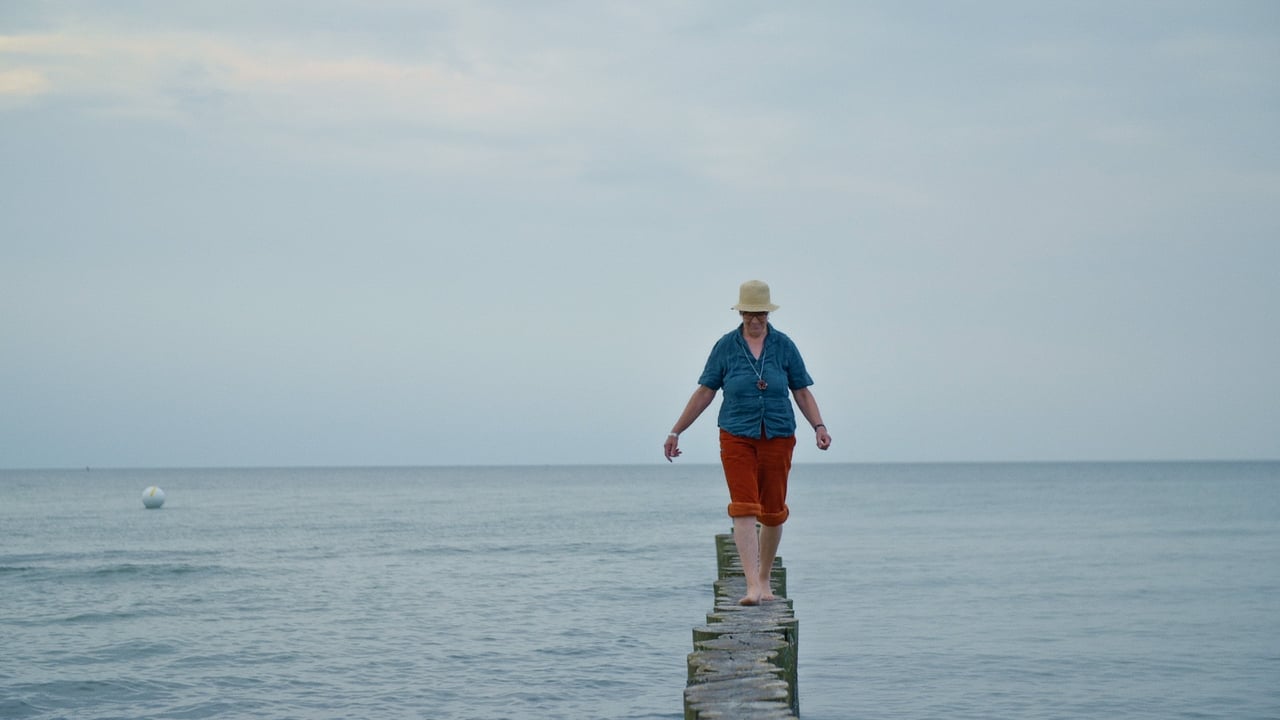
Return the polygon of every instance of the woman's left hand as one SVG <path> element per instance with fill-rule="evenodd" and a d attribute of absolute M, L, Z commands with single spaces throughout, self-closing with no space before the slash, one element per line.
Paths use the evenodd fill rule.
<path fill-rule="evenodd" d="M 830 447 L 832 439 L 825 426 L 821 426 L 816 429 L 816 445 L 821 450 L 826 450 Z"/>

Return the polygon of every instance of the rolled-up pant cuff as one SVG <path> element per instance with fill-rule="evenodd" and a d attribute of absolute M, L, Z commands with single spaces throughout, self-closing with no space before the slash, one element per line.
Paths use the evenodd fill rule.
<path fill-rule="evenodd" d="M 756 516 L 759 523 L 765 526 L 774 527 L 779 526 L 785 523 L 789 516 L 789 509 L 785 504 L 780 512 L 772 513 L 761 513 Z"/>

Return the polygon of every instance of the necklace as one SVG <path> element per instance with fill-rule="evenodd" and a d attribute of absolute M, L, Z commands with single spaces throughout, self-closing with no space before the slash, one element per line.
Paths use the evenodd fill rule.
<path fill-rule="evenodd" d="M 762 391 L 766 390 L 768 386 L 766 381 L 764 381 L 762 376 L 764 352 L 763 346 L 759 360 L 760 365 L 758 370 L 744 344 L 742 349 L 748 361 L 749 365 L 758 378 L 756 385 L 758 389 Z"/>

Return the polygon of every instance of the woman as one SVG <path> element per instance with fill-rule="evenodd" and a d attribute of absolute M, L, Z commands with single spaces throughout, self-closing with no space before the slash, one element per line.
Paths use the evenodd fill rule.
<path fill-rule="evenodd" d="M 755 279 L 740 285 L 739 303 L 732 308 L 740 312 L 742 324 L 719 339 L 712 349 L 698 385 L 664 443 L 664 453 L 669 462 L 680 455 L 679 437 L 712 402 L 718 390 L 725 389 L 718 419 L 722 463 L 730 494 L 728 513 L 733 519 L 733 537 L 744 568 L 747 589 L 741 605 L 758 605 L 761 601 L 776 599 L 770 588 L 770 575 L 789 510 L 786 503 L 787 484 L 795 442 L 796 421 L 788 391 L 815 432 L 818 449 L 827 450 L 832 442 L 809 386 L 814 384 L 793 341 L 768 323 L 768 315 L 780 307 L 771 303 L 769 286 Z"/>

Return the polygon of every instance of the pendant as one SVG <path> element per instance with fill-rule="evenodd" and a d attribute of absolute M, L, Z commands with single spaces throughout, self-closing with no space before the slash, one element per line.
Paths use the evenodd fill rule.
<path fill-rule="evenodd" d="M 766 390 L 768 386 L 766 382 L 762 379 L 759 379 L 757 383 L 757 388 L 762 391 Z"/>

